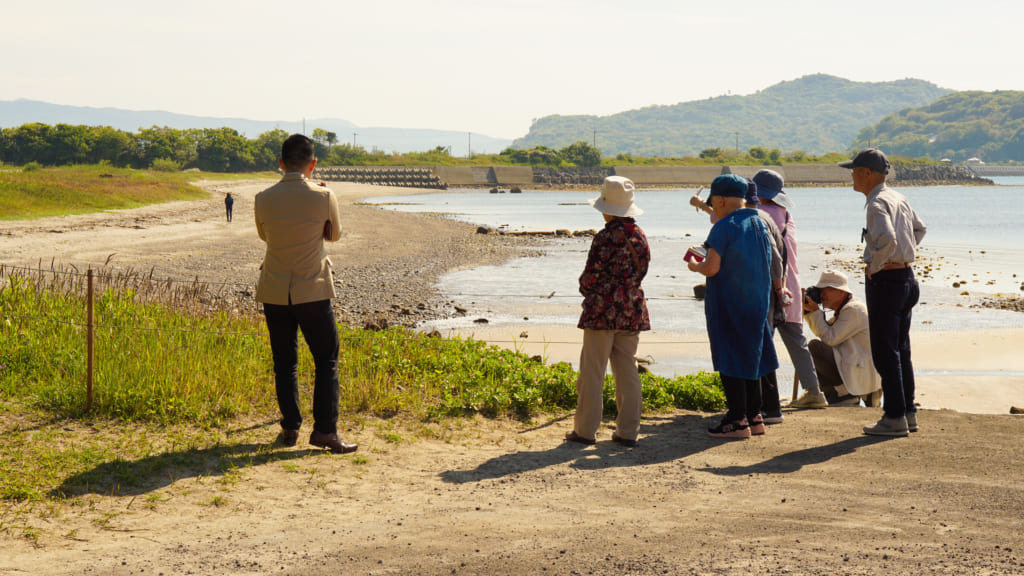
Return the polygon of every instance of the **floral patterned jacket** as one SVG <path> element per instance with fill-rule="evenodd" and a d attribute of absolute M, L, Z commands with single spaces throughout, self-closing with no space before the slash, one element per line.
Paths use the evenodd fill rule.
<path fill-rule="evenodd" d="M 579 291 L 584 297 L 583 310 L 577 327 L 584 329 L 640 331 L 650 329 L 649 315 L 641 283 L 647 272 L 650 260 L 650 249 L 645 235 L 632 218 L 615 218 L 594 236 L 584 271 L 579 279 Z M 627 246 L 627 240 L 634 250 L 636 258 Z"/>

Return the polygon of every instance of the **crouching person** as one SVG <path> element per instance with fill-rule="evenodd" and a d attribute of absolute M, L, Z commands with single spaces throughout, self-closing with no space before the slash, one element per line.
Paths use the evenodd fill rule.
<path fill-rule="evenodd" d="M 826 270 L 821 275 L 818 283 L 807 291 L 803 301 L 804 319 L 817 339 L 810 341 L 809 347 L 818 377 L 819 384 L 830 405 L 845 405 L 858 406 L 862 399 L 866 406 L 880 406 L 881 381 L 872 361 L 867 308 L 865 304 L 854 297 L 848 285 L 847 277 L 841 272 Z M 823 307 L 833 311 L 832 318 L 827 320 Z"/>

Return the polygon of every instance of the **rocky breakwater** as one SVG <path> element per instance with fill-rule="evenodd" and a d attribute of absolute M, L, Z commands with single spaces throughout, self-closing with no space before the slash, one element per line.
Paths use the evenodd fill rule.
<path fill-rule="evenodd" d="M 598 188 L 603 184 L 604 178 L 614 174 L 614 169 L 610 167 L 570 167 L 564 168 L 534 167 L 533 172 L 533 184 L 559 188 L 579 187 Z"/>
<path fill-rule="evenodd" d="M 942 165 L 917 165 L 895 164 L 891 182 L 895 186 L 901 185 L 908 186 L 943 185 L 994 185 L 993 180 L 977 176 L 973 171 L 964 166 Z"/>

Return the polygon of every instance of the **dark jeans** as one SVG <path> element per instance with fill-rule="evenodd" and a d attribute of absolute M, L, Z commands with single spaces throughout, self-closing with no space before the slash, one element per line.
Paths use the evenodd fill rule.
<path fill-rule="evenodd" d="M 766 414 L 774 415 L 781 412 L 780 397 L 778 387 L 776 371 L 772 371 L 764 376 L 760 380 L 760 388 L 762 407 L 762 411 Z"/>
<path fill-rule="evenodd" d="M 277 399 L 282 416 L 281 425 L 283 429 L 298 430 L 303 422 L 299 406 L 298 373 L 298 342 L 297 333 L 300 328 L 313 357 L 315 372 L 313 399 L 314 430 L 324 433 L 335 433 L 337 429 L 339 394 L 338 370 L 339 338 L 330 299 L 308 303 L 287 305 L 264 304 L 264 312 L 269 333 L 273 358 Z"/>
<path fill-rule="evenodd" d="M 727 412 L 724 420 L 728 422 L 737 422 L 747 417 L 748 422 L 761 413 L 761 383 L 757 380 L 749 380 L 720 374 L 727 402 Z"/>
<path fill-rule="evenodd" d="M 869 317 L 870 340 L 874 366 L 880 375 L 884 399 L 884 412 L 887 417 L 896 418 L 903 417 L 907 411 L 914 412 L 915 384 L 909 334 L 911 322 L 912 310 L 919 300 L 920 290 L 911 268 L 879 271 L 866 280 L 865 294 Z"/>
<path fill-rule="evenodd" d="M 842 377 L 835 359 L 833 349 L 818 339 L 814 339 L 808 342 L 808 348 L 811 355 L 818 378 L 819 387 L 830 403 L 838 400 L 838 394 L 836 388 L 844 384 Z"/>
<path fill-rule="evenodd" d="M 226 216 L 227 222 L 231 222 L 232 220 L 232 206 L 226 206 Z"/>

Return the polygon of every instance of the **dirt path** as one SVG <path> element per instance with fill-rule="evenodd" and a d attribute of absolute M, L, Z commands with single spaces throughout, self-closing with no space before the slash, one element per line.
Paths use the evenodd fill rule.
<path fill-rule="evenodd" d="M 602 574 L 888 574 L 1024 574 L 1024 420 L 1016 417 L 923 410 L 920 431 L 909 438 L 878 441 L 860 434 L 860 427 L 879 417 L 873 409 L 832 408 L 818 411 L 788 412 L 785 424 L 771 427 L 765 437 L 735 442 L 712 441 L 704 433 L 712 415 L 684 412 L 646 416 L 638 449 L 622 449 L 609 442 L 610 429 L 601 430 L 597 447 L 579 448 L 561 443 L 572 415 L 525 424 L 480 419 L 407 429 L 388 421 L 349 421 L 345 436 L 361 443 L 358 454 L 342 457 L 309 451 L 303 442 L 291 449 L 271 446 L 277 427 L 271 422 L 212 432 L 222 443 L 199 451 L 210 465 L 182 466 L 185 447 L 118 464 L 143 478 L 142 487 L 69 499 L 35 520 L 36 541 L 11 532 L 0 536 L 0 574 L 136 575 L 209 574 Z M 204 273 L 250 283 L 263 252 L 250 220 L 252 195 L 268 183 L 213 184 L 211 190 L 236 194 L 235 223 L 225 224 L 218 196 L 202 202 L 2 226 L 3 263 L 24 265 L 50 261 L 102 263 L 112 252 L 118 265 L 167 270 L 177 277 Z M 408 276 L 411 261 L 419 259 L 429 277 L 434 254 L 463 243 L 482 258 L 507 256 L 507 247 L 480 243 L 468 228 L 435 219 L 347 206 L 347 236 L 335 248 L 336 267 L 372 269 L 382 260 Z M 95 432 L 59 422 L 10 426 L 63 426 L 69 439 Z M 343 186 L 339 194 L 346 202 L 381 190 Z M 10 510 L 0 517 L 0 526 L 11 525 Z"/>
<path fill-rule="evenodd" d="M 338 457 L 303 449 L 265 448 L 275 433 L 270 424 L 231 438 L 230 456 L 241 467 L 227 471 L 176 469 L 174 452 L 125 464 L 151 476 L 149 485 L 118 496 L 87 495 L 52 521 L 36 549 L 23 539 L 7 538 L 0 559 L 0 574 L 304 574 L 659 574 L 1019 574 L 1024 572 L 1021 525 L 1024 508 L 1024 461 L 1020 457 L 1024 421 L 1008 416 L 980 416 L 933 410 L 920 415 L 921 431 L 906 439 L 880 440 L 860 435 L 860 427 L 874 416 L 869 409 L 833 408 L 787 414 L 787 421 L 759 439 L 729 442 L 711 440 L 703 432 L 712 417 L 687 411 L 646 417 L 640 447 L 625 450 L 607 441 L 611 431 L 602 429 L 597 447 L 580 448 L 560 443 L 571 419 L 547 420 L 532 427 L 493 421 L 468 422 L 455 430 L 441 429 L 437 439 L 395 438 L 373 423 L 346 432 L 363 446 L 357 456 Z"/>

